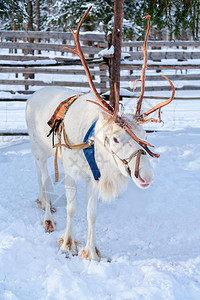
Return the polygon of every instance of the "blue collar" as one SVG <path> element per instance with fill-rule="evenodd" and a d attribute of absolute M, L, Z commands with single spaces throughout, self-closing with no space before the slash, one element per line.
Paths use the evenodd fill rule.
<path fill-rule="evenodd" d="M 93 174 L 94 179 L 97 181 L 100 179 L 101 175 L 98 167 L 95 160 L 95 153 L 94 144 L 89 147 L 90 148 L 84 149 L 83 150 L 84 154 L 88 163 Z M 83 142 L 85 142 L 89 139 L 94 136 L 94 132 L 96 123 L 98 121 L 95 121 L 91 126 L 87 132 L 84 138 Z"/>

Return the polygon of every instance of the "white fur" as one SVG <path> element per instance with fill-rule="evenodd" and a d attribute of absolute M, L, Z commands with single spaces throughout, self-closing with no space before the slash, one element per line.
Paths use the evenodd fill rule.
<path fill-rule="evenodd" d="M 84 257 L 91 259 L 100 259 L 96 245 L 95 234 L 96 206 L 98 192 L 104 201 L 108 201 L 116 197 L 119 193 L 121 188 L 126 184 L 127 172 L 123 164 L 119 158 L 125 159 L 131 156 L 131 154 L 140 148 L 138 144 L 128 135 L 128 133 L 113 122 L 110 116 L 99 110 L 97 106 L 85 100 L 96 100 L 92 92 L 81 96 L 73 103 L 66 115 L 64 120 L 64 124 L 69 141 L 73 144 L 81 143 L 86 133 L 94 121 L 98 120 L 95 127 L 95 158 L 101 174 L 100 181 L 95 181 L 89 166 L 85 158 L 82 150 L 70 150 L 62 147 L 62 153 L 58 152 L 62 163 L 65 176 L 65 185 L 67 200 L 67 226 L 62 236 L 61 249 L 67 252 L 70 250 L 75 251 L 76 247 L 73 237 L 72 227 L 73 219 L 76 209 L 76 182 L 78 178 L 85 178 L 87 181 L 87 189 L 88 207 L 87 211 L 88 227 L 88 239 L 87 244 L 82 253 Z M 52 216 L 50 208 L 50 202 L 48 194 L 49 177 L 46 164 L 49 157 L 55 154 L 55 149 L 52 148 L 52 140 L 47 135 L 50 129 L 47 122 L 60 102 L 69 97 L 77 94 L 77 92 L 66 88 L 48 87 L 40 90 L 33 94 L 27 102 L 26 117 L 32 151 L 36 159 L 38 171 L 39 184 L 40 188 L 39 195 L 40 206 L 45 209 L 44 226 L 48 230 L 46 226 L 46 221 L 50 222 L 52 231 L 55 227 L 55 223 Z M 153 172 L 149 160 L 148 155 L 142 155 L 139 170 L 140 178 L 134 177 L 135 164 L 136 160 L 134 157 L 129 164 L 132 175 L 132 180 L 142 189 L 141 177 L 144 183 L 151 183 L 153 179 Z M 145 139 L 145 131 L 136 123 L 132 117 L 130 121 L 135 134 L 142 139 Z M 114 142 L 113 137 L 117 138 L 119 143 Z M 112 150 L 116 153 L 117 157 L 113 157 Z M 57 137 L 54 141 L 57 142 Z"/>

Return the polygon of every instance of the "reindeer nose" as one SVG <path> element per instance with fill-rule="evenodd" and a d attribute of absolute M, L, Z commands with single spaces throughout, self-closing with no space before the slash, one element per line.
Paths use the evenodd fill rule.
<path fill-rule="evenodd" d="M 138 179 L 144 184 L 148 183 L 149 185 L 154 179 L 154 175 L 152 170 L 151 169 L 147 170 L 142 168 L 139 172 L 139 174 Z"/>

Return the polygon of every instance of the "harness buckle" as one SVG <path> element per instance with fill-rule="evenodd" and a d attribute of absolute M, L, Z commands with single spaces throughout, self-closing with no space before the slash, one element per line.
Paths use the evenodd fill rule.
<path fill-rule="evenodd" d="M 94 139 L 90 138 L 87 140 L 87 142 L 90 146 L 94 145 Z"/>

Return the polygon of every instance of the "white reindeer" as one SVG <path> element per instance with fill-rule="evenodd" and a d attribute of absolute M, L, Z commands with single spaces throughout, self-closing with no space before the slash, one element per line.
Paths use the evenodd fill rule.
<path fill-rule="evenodd" d="M 85 69 L 92 92 L 78 96 L 77 100 L 71 105 L 62 122 L 63 130 L 63 135 L 57 134 L 55 138 L 58 144 L 55 150 L 52 146 L 51 138 L 47 137 L 49 130 L 47 123 L 55 109 L 61 101 L 77 94 L 77 92 L 69 89 L 56 87 L 50 87 L 44 88 L 38 91 L 31 96 L 27 103 L 26 118 L 30 140 L 31 148 L 36 160 L 40 189 L 38 198 L 41 208 L 45 210 L 44 221 L 44 226 L 47 231 L 54 231 L 55 225 L 51 211 L 51 206 L 48 189 L 49 182 L 48 181 L 47 159 L 57 151 L 58 156 L 61 160 L 64 172 L 67 203 L 67 223 L 66 228 L 61 238 L 61 250 L 68 253 L 76 251 L 77 247 L 72 230 L 73 220 L 76 209 L 76 181 L 81 178 L 85 178 L 87 182 L 87 205 L 88 237 L 86 246 L 82 251 L 82 257 L 89 259 L 100 260 L 101 255 L 97 247 L 95 235 L 96 207 L 98 195 L 100 195 L 103 201 L 107 201 L 117 196 L 121 188 L 126 182 L 127 177 L 130 176 L 137 186 L 141 188 L 147 188 L 153 180 L 153 171 L 147 153 L 153 157 L 158 157 L 158 155 L 151 152 L 148 146 L 152 146 L 145 141 L 146 135 L 140 124 L 144 122 L 154 120 L 146 117 L 152 112 L 167 104 L 174 98 L 174 88 L 170 80 L 168 80 L 173 89 L 172 96 L 166 101 L 156 106 L 144 114 L 140 113 L 143 95 L 143 87 L 137 104 L 135 116 L 120 116 L 118 112 L 118 96 L 116 88 L 115 91 L 116 101 L 114 110 L 105 100 L 103 100 L 97 92 L 93 83 L 84 57 L 79 42 L 79 34 L 80 28 L 91 7 L 90 7 L 83 16 L 78 26 L 76 33 L 72 32 L 75 40 L 76 49 L 66 48 L 77 54 L 80 58 Z M 93 123 L 94 125 L 94 132 L 92 138 L 84 142 L 88 147 L 94 144 L 94 159 L 97 166 L 100 178 L 94 178 L 94 176 L 83 151 L 79 149 L 70 149 L 66 143 L 66 135 L 70 144 L 78 144 L 83 143 L 84 137 Z M 144 82 L 146 65 L 144 64 L 141 79 L 144 88 Z M 144 46 L 144 54 L 146 55 L 146 36 Z M 58 149 L 61 144 L 66 146 L 62 150 Z"/>

